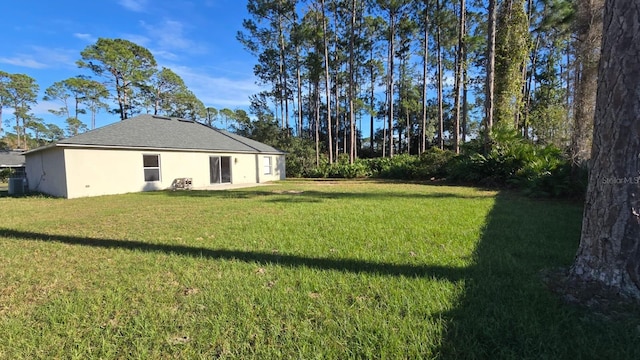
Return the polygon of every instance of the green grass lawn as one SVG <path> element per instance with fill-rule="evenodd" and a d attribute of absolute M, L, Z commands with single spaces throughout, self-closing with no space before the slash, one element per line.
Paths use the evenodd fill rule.
<path fill-rule="evenodd" d="M 0 198 L 0 359 L 62 358 L 69 359 L 105 358 L 250 358 L 343 359 L 354 358 L 415 359 L 420 358 L 473 359 L 640 359 L 640 315 L 613 320 L 564 303 L 544 286 L 540 271 L 570 265 L 577 247 L 582 209 L 578 204 L 525 199 L 519 196 L 469 188 L 371 181 L 287 181 L 271 186 L 229 191 L 157 192 L 67 200 L 40 197 Z"/>

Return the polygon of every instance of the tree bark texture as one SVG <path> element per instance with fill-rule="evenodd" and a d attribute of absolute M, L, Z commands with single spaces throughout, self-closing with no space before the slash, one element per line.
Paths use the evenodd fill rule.
<path fill-rule="evenodd" d="M 349 38 L 349 86 L 349 129 L 350 133 L 349 150 L 349 160 L 350 164 L 354 163 L 356 155 L 355 120 L 355 114 L 354 101 L 355 93 L 354 89 L 355 85 L 354 72 L 355 74 L 354 66 L 355 48 L 356 26 L 356 0 L 352 0 L 350 35 Z"/>
<path fill-rule="evenodd" d="M 394 78 L 395 38 L 395 20 L 396 15 L 395 10 L 389 9 L 389 34 L 388 57 L 388 88 L 389 98 L 387 120 L 388 121 L 389 135 L 388 141 L 389 145 L 389 157 L 394 157 L 394 139 L 393 137 L 394 133 L 393 129 L 394 111 Z"/>
<path fill-rule="evenodd" d="M 598 63 L 600 56 L 600 50 L 599 46 L 602 40 L 602 11 L 604 0 L 585 0 L 577 7 L 576 32 L 577 37 L 576 44 L 576 58 L 575 65 L 576 83 L 574 107 L 574 125 L 571 140 L 571 152 L 573 163 L 578 164 L 589 159 L 593 129 L 593 120 L 595 109 L 598 68 Z"/>
<path fill-rule="evenodd" d="M 495 47 L 497 14 L 496 4 L 496 0 L 489 0 L 488 9 L 487 56 L 486 84 L 485 89 L 486 93 L 485 98 L 485 151 L 487 151 L 491 140 L 491 133 L 493 126 L 494 105 L 495 97 L 494 87 L 495 85 L 495 59 L 496 45 Z"/>
<path fill-rule="evenodd" d="M 327 18 L 325 14 L 325 1 L 323 0 L 321 2 L 322 15 L 323 39 L 324 62 L 325 80 L 325 94 L 327 113 L 327 127 L 328 147 L 329 163 L 332 164 L 333 162 L 333 138 L 332 131 L 331 108 L 331 95 L 330 97 L 331 85 L 329 71 L 330 66 L 328 53 L 327 34 Z"/>
<path fill-rule="evenodd" d="M 370 106 L 371 110 L 370 115 L 370 144 L 371 154 L 375 154 L 374 141 L 375 132 L 374 125 L 374 118 L 375 98 L 375 88 L 376 84 L 375 82 L 376 78 L 374 72 L 374 68 L 373 61 L 374 57 L 373 52 L 373 47 L 371 47 L 370 54 L 370 60 L 371 64 L 370 71 Z M 384 137 L 383 140 L 384 143 Z"/>
<path fill-rule="evenodd" d="M 440 28 L 442 19 L 438 18 L 438 23 L 436 33 L 437 62 L 437 70 L 438 74 L 437 79 L 437 91 L 438 113 L 438 140 L 440 149 L 444 149 L 444 132 L 443 109 L 443 86 L 442 63 L 441 42 L 440 36 L 441 32 Z M 436 1 L 436 7 L 439 13 L 440 9 L 441 10 L 439 1 Z"/>
<path fill-rule="evenodd" d="M 592 161 L 584 213 L 580 245 L 571 272 L 572 278 L 586 282 L 594 282 L 611 288 L 629 296 L 640 298 L 640 0 L 621 1 L 617 0 L 607 0 L 605 8 L 602 53 L 599 69 L 599 80 L 596 102 L 593 144 L 591 155 Z"/>
<path fill-rule="evenodd" d="M 424 9 L 425 17 L 424 22 L 423 45 L 423 67 L 422 76 L 423 82 L 422 95 L 422 112 L 421 135 L 421 145 L 419 155 L 426 151 L 426 144 L 427 108 L 428 80 L 428 73 L 429 29 L 430 24 L 428 4 L 427 2 Z"/>
<path fill-rule="evenodd" d="M 460 7 L 459 23 L 458 36 L 458 47 L 456 67 L 456 79 L 454 89 L 455 116 L 454 121 L 454 150 L 457 155 L 460 151 L 460 140 L 461 106 L 461 96 L 460 92 L 463 79 L 462 73 L 465 66 L 464 60 L 465 56 L 465 26 L 466 22 L 465 18 L 466 12 L 466 7 L 465 0 L 460 0 Z"/>

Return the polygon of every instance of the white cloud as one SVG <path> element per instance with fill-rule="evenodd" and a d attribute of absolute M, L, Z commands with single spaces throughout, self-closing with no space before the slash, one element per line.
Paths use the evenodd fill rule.
<path fill-rule="evenodd" d="M 63 104 L 52 101 L 46 101 L 42 100 L 44 101 L 39 101 L 30 109 L 29 113 L 35 115 L 36 117 L 40 117 L 44 115 L 52 115 L 49 110 L 52 109 L 59 110 Z M 15 119 L 14 114 L 14 109 L 11 107 L 7 107 L 3 109 L 3 120 L 10 120 Z"/>
<path fill-rule="evenodd" d="M 134 34 L 124 34 L 120 37 L 126 40 L 130 41 L 138 45 L 145 47 L 147 47 L 151 41 L 148 37 L 142 35 Z"/>
<path fill-rule="evenodd" d="M 75 68 L 75 57 L 77 57 L 77 51 L 75 50 L 56 48 L 48 48 L 37 46 L 31 46 L 32 53 L 28 54 L 23 53 L 10 57 L 0 57 L 0 63 L 10 64 L 11 65 L 35 69 L 56 68 Z"/>
<path fill-rule="evenodd" d="M 75 49 L 49 48 L 37 46 L 33 46 L 32 48 L 34 51 L 34 56 L 38 59 L 45 59 L 50 67 L 54 67 L 63 66 L 67 67 L 76 68 L 75 60 L 79 57 L 79 52 Z"/>
<path fill-rule="evenodd" d="M 142 12 L 146 9 L 147 5 L 147 0 L 119 0 L 118 3 L 122 6 L 128 10 L 136 12 Z"/>
<path fill-rule="evenodd" d="M 36 60 L 30 55 L 21 54 L 13 57 L 0 57 L 0 63 L 2 63 L 17 66 L 30 68 L 35 69 L 41 69 L 49 67 L 47 64 L 40 62 Z"/>
<path fill-rule="evenodd" d="M 182 52 L 195 53 L 203 53 L 204 49 L 202 45 L 197 44 L 186 36 L 186 25 L 180 21 L 170 20 L 167 19 L 159 23 L 152 24 L 142 21 L 139 23 L 147 32 L 148 37 L 152 39 L 155 43 L 159 53 L 165 53 L 170 56 L 166 58 L 175 58 L 176 56 L 172 50 L 181 50 Z"/>
<path fill-rule="evenodd" d="M 162 48 L 173 48 L 184 49 L 191 46 L 191 42 L 183 36 L 183 30 L 184 26 L 181 22 L 172 20 L 166 20 L 162 23 L 157 25 L 152 25 L 145 22 L 141 22 L 141 26 L 146 29 L 151 37 L 155 39 Z"/>
<path fill-rule="evenodd" d="M 151 51 L 156 59 L 160 58 L 168 60 L 175 60 L 179 57 L 176 54 L 168 51 L 160 50 L 151 50 Z"/>
<path fill-rule="evenodd" d="M 193 69 L 188 67 L 172 65 L 168 67 L 181 76 L 190 90 L 207 106 L 236 108 L 237 107 L 246 107 L 250 105 L 249 96 L 263 90 L 260 86 L 256 85 L 254 77 L 245 77 L 234 79 L 225 77 L 213 76 L 207 74 L 203 71 Z"/>
<path fill-rule="evenodd" d="M 84 40 L 90 43 L 94 43 L 97 42 L 98 39 L 92 35 L 91 34 L 79 33 L 74 33 L 73 36 L 79 39 Z"/>
<path fill-rule="evenodd" d="M 48 110 L 53 109 L 57 110 L 61 108 L 62 104 L 57 102 L 51 101 L 46 101 L 42 100 L 44 101 L 39 101 L 31 110 L 32 113 L 37 116 L 46 115 L 51 115 L 50 111 Z"/>

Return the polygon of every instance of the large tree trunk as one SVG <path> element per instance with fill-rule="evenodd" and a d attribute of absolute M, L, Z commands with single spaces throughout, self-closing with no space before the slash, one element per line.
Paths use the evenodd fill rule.
<path fill-rule="evenodd" d="M 523 69 L 526 65 L 529 43 L 529 38 L 526 15 L 524 11 L 524 0 L 504 0 L 500 5 L 497 24 L 495 62 L 495 81 L 494 118 L 495 122 L 508 129 L 519 130 L 520 116 L 522 111 L 523 91 Z"/>
<path fill-rule="evenodd" d="M 460 0 L 460 11 L 458 41 L 457 63 L 456 74 L 456 79 L 454 89 L 455 114 L 454 123 L 454 129 L 453 133 L 454 137 L 454 150 L 457 155 L 460 151 L 459 147 L 460 141 L 461 105 L 461 96 L 460 92 L 461 86 L 463 69 L 466 65 L 464 62 L 464 54 L 465 46 L 464 48 L 465 36 L 465 28 L 466 18 L 465 20 L 466 11 L 465 0 Z"/>
<path fill-rule="evenodd" d="M 443 108 L 443 77 L 442 70 L 443 72 L 442 55 L 440 37 L 441 30 L 440 29 L 440 25 L 439 23 L 436 32 L 437 61 L 437 70 L 438 74 L 437 79 L 437 91 L 438 113 L 438 134 L 439 148 L 444 150 L 444 131 Z M 438 8 L 439 10 L 439 3 Z"/>
<path fill-rule="evenodd" d="M 436 2 L 436 10 L 438 14 L 437 19 L 436 39 L 437 67 L 437 92 L 438 114 L 437 112 L 438 120 L 438 136 L 439 148 L 444 150 L 444 140 L 443 103 L 443 77 L 442 73 L 443 67 L 442 63 L 441 42 L 440 36 L 441 34 L 441 16 L 440 14 L 441 10 L 440 1 L 438 0 Z"/>
<path fill-rule="evenodd" d="M 371 156 L 373 157 L 375 153 L 374 140 L 375 133 L 374 130 L 374 120 L 375 98 L 375 85 L 376 87 L 375 78 L 373 60 L 374 59 L 373 52 L 373 45 L 370 51 L 370 64 L 371 62 L 370 71 L 370 109 L 371 107 L 370 114 L 370 144 Z"/>
<path fill-rule="evenodd" d="M 586 282 L 594 282 L 640 299 L 640 85 L 640 59 L 637 55 L 640 51 L 640 0 L 621 1 L 617 0 L 606 0 L 603 37 L 595 115 L 593 145 L 591 154 L 592 162 L 584 214 L 580 245 L 571 273 L 574 279 Z"/>
<path fill-rule="evenodd" d="M 497 0 L 489 0 L 488 9 L 488 25 L 487 60 L 486 83 L 485 89 L 486 93 L 485 100 L 485 151 L 488 151 L 491 140 L 491 133 L 493 126 L 494 105 L 495 97 L 494 87 L 495 85 L 495 59 L 496 45 L 495 47 L 497 14 L 496 4 Z"/>
<path fill-rule="evenodd" d="M 323 0 L 321 2 L 322 11 L 323 33 L 323 42 L 325 73 L 325 83 L 326 87 L 325 90 L 327 113 L 327 125 L 328 145 L 329 163 L 332 164 L 333 162 L 333 136 L 332 132 L 331 109 L 331 98 L 330 93 L 331 87 L 329 71 L 330 66 L 329 61 L 328 51 L 327 36 L 327 19 L 325 13 L 325 1 Z"/>
<path fill-rule="evenodd" d="M 340 142 L 340 79 L 341 59 L 338 51 L 339 35 L 338 9 L 338 5 L 335 0 L 333 3 L 333 20 L 335 29 L 334 34 L 334 40 L 333 47 L 335 56 L 334 57 L 335 62 L 334 66 L 335 100 L 335 137 L 334 141 L 335 147 L 335 154 L 334 158 L 337 162 L 339 156 Z"/>
<path fill-rule="evenodd" d="M 349 160 L 350 164 L 354 163 L 356 155 L 355 124 L 355 112 L 354 103 L 355 93 L 354 89 L 355 85 L 354 80 L 354 74 L 355 72 L 354 67 L 356 27 L 356 0 L 352 0 L 350 35 L 349 38 L 349 86 L 349 133 Z"/>
<path fill-rule="evenodd" d="M 286 99 L 287 95 L 286 88 L 285 52 L 284 46 L 283 21 L 281 15 L 278 15 L 278 31 L 279 53 L 279 83 L 280 87 L 278 90 L 280 98 L 280 109 L 282 118 L 281 121 L 281 128 L 284 129 L 288 126 L 288 104 Z M 285 103 L 286 105 L 286 114 L 285 111 Z"/>
<path fill-rule="evenodd" d="M 468 107 L 468 67 L 466 66 L 463 70 L 462 91 L 462 114 L 461 112 L 462 117 L 461 121 L 462 133 L 461 141 L 463 144 L 467 142 L 468 126 L 468 117 L 469 119 L 468 112 L 469 114 Z M 467 63 L 467 56 L 466 50 L 463 60 L 465 64 Z"/>
<path fill-rule="evenodd" d="M 593 121 L 593 116 L 595 109 L 598 63 L 600 55 L 599 47 L 602 35 L 602 9 L 604 0 L 587 0 L 581 2 L 577 9 L 576 30 L 577 36 L 575 69 L 577 82 L 576 83 L 574 107 L 574 126 L 571 139 L 571 153 L 573 161 L 577 164 L 589 159 L 589 151 L 591 147 L 591 140 Z"/>
<path fill-rule="evenodd" d="M 296 133 L 298 137 L 302 137 L 303 119 L 302 92 L 301 63 L 300 59 L 300 55 L 302 51 L 300 44 L 299 39 L 295 39 L 295 56 L 296 78 L 297 98 L 297 102 L 296 106 L 297 110 L 296 129 Z M 298 22 L 297 13 L 294 11 L 292 15 L 293 17 L 292 28 L 295 29 L 299 26 L 302 26 Z M 296 34 L 296 38 L 300 35 Z"/>
<path fill-rule="evenodd" d="M 531 68 L 530 66 L 531 71 L 529 71 L 527 75 L 524 95 L 524 99 L 523 123 L 522 122 L 523 130 L 523 135 L 524 139 L 529 138 L 529 133 L 528 129 L 529 125 L 529 118 L 531 107 L 531 99 L 532 101 L 531 93 L 536 70 L 537 63 L 537 59 L 538 51 L 541 39 L 541 32 L 538 32 L 531 54 Z"/>
<path fill-rule="evenodd" d="M 15 127 L 17 138 L 17 149 L 22 149 L 21 142 L 21 133 L 20 122 L 20 118 L 17 114 L 15 117 L 16 124 Z"/>
<path fill-rule="evenodd" d="M 407 150 L 407 154 L 411 155 L 411 128 L 410 113 L 408 108 L 409 107 L 405 108 L 406 124 L 406 134 Z"/>
<path fill-rule="evenodd" d="M 319 84 L 317 83 L 315 84 L 314 99 L 314 105 L 315 103 L 314 110 L 315 120 L 314 124 L 315 124 L 314 128 L 315 132 L 314 136 L 315 140 L 316 162 L 317 168 L 320 164 L 319 132 L 320 120 L 320 103 L 319 88 Z"/>
<path fill-rule="evenodd" d="M 430 24 L 428 10 L 428 2 L 426 2 L 424 11 L 425 15 L 424 23 L 423 46 L 423 69 L 422 78 L 423 82 L 422 95 L 422 112 L 421 135 L 421 144 L 419 154 L 421 154 L 426 151 L 426 137 L 427 115 L 427 104 L 428 82 L 428 64 L 429 26 Z"/>
<path fill-rule="evenodd" d="M 302 111 L 303 113 L 302 100 L 302 89 L 301 68 L 300 59 L 299 55 L 301 51 L 299 47 L 296 47 L 296 63 L 297 99 L 297 126 L 296 130 L 298 137 L 302 137 L 303 122 Z"/>
<path fill-rule="evenodd" d="M 394 49 L 395 41 L 395 20 L 396 13 L 392 10 L 390 10 L 389 15 L 389 23 L 390 21 L 389 30 L 388 75 L 388 94 L 389 92 L 388 114 L 389 144 L 389 158 L 394 156 L 393 120 L 394 114 L 394 69 L 395 47 Z"/>

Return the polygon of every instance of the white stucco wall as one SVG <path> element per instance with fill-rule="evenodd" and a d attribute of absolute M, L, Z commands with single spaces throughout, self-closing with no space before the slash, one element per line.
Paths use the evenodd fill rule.
<path fill-rule="evenodd" d="M 44 193 L 58 197 L 67 197 L 67 187 L 65 173 L 64 149 L 54 147 L 33 153 L 25 155 L 25 168 L 28 182 L 29 190 Z"/>
<path fill-rule="evenodd" d="M 257 171 L 256 156 L 260 162 L 259 170 L 262 171 L 262 155 L 196 152 L 162 151 L 149 151 L 108 149 L 68 148 L 64 150 L 65 156 L 64 166 L 67 175 L 66 184 L 66 197 L 71 198 L 112 194 L 157 190 L 170 188 L 175 178 L 192 178 L 194 188 L 217 186 L 210 183 L 209 156 L 231 156 L 231 173 L 232 184 L 247 184 L 284 179 L 285 174 L 284 165 L 284 155 L 272 155 L 274 167 L 271 175 L 265 175 Z M 160 158 L 160 181 L 147 183 L 144 179 L 143 154 L 158 154 Z"/>

